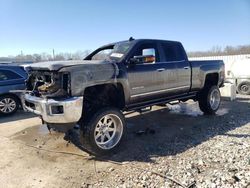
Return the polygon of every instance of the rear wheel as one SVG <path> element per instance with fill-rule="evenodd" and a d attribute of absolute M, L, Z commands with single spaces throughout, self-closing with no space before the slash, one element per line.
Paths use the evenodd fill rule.
<path fill-rule="evenodd" d="M 221 100 L 220 90 L 219 90 L 218 86 L 214 86 L 216 85 L 208 87 L 207 87 L 200 93 L 199 100 L 199 104 L 200 110 L 206 114 L 215 114 L 216 112 L 219 108 Z"/>
<path fill-rule="evenodd" d="M 19 106 L 19 102 L 18 98 L 12 95 L 2 95 L 4 96 L 0 96 L 0 114 L 3 115 L 9 115 L 13 114 L 17 111 Z"/>
<path fill-rule="evenodd" d="M 246 95 L 250 95 L 250 82 L 246 81 L 241 82 L 239 85 L 238 83 L 237 90 L 240 94 Z"/>
<path fill-rule="evenodd" d="M 125 119 L 123 114 L 118 109 L 109 107 L 106 107 L 96 112 L 93 116 L 89 121 L 81 124 L 81 141 L 83 145 L 83 147 L 92 153 L 99 155 L 104 154 L 109 154 L 117 149 L 125 133 Z"/>

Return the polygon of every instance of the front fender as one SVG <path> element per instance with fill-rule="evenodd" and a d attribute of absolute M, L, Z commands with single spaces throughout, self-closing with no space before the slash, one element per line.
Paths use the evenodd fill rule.
<path fill-rule="evenodd" d="M 84 93 L 85 88 L 96 85 L 98 85 L 106 83 L 116 83 L 117 79 L 118 73 L 117 74 L 118 69 L 114 64 L 110 63 L 105 63 L 101 64 L 85 65 L 80 65 L 68 67 L 65 67 L 60 70 L 60 72 L 68 72 L 70 73 L 71 93 L 72 96 L 82 96 Z"/>

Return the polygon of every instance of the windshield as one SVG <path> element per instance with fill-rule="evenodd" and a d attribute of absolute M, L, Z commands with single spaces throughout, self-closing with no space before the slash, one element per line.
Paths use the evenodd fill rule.
<path fill-rule="evenodd" d="M 116 61 L 120 61 L 128 52 L 131 48 L 133 44 L 133 42 L 129 41 L 125 41 L 127 42 L 121 42 L 108 46 L 101 48 L 98 49 L 91 54 L 85 59 L 89 60 L 99 60 Z"/>

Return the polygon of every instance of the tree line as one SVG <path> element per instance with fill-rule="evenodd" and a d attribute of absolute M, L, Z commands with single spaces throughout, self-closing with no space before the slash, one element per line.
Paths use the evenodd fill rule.
<path fill-rule="evenodd" d="M 83 51 L 78 51 L 74 53 L 67 53 L 69 52 L 53 54 L 46 53 L 42 53 L 38 54 L 39 53 L 33 54 L 26 54 L 28 55 L 20 54 L 15 56 L 3 57 L 1 58 L 0 56 L 0 61 L 11 61 L 15 62 L 24 61 L 37 62 L 48 61 L 52 61 L 69 60 L 80 60 L 85 58 L 90 52 L 90 50 L 87 50 Z"/>
<path fill-rule="evenodd" d="M 242 45 L 238 46 L 235 46 L 237 47 L 231 46 L 227 46 L 224 48 L 223 48 L 219 46 L 214 46 L 211 50 L 203 51 L 198 51 L 188 52 L 188 57 L 196 57 L 213 56 L 231 55 L 233 55 L 250 54 L 250 45 Z"/>
<path fill-rule="evenodd" d="M 90 50 L 86 50 L 84 51 L 78 51 L 74 53 L 67 53 L 69 52 L 63 53 L 59 53 L 52 55 L 54 54 L 44 53 L 28 54 L 26 55 L 22 54 L 22 53 L 16 56 L 12 56 L 7 58 L 2 57 L 2 59 L 0 56 L 0 61 L 29 61 L 34 62 L 49 61 L 70 60 L 80 60 L 85 58 L 91 51 Z M 190 57 L 198 57 L 211 56 L 232 55 L 250 54 L 250 45 L 241 45 L 236 47 L 232 46 L 227 46 L 223 48 L 219 46 L 214 46 L 211 50 L 203 51 L 192 51 L 187 53 L 189 58 Z"/>

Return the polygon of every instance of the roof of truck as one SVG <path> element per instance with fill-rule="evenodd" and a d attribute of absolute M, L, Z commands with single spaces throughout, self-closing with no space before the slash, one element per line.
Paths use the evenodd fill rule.
<path fill-rule="evenodd" d="M 168 42 L 181 43 L 178 41 L 166 40 L 158 39 L 135 39 L 130 41 L 159 41 Z"/>
<path fill-rule="evenodd" d="M 102 46 L 103 47 L 113 45 L 124 42 L 129 42 L 127 41 L 135 42 L 135 43 L 144 41 L 147 42 L 157 42 L 155 41 L 162 42 L 177 43 L 181 43 L 178 41 L 167 40 L 157 39 L 135 39 L 131 38 L 133 39 L 129 38 L 131 39 L 127 40 L 115 42 L 110 43 Z"/>

